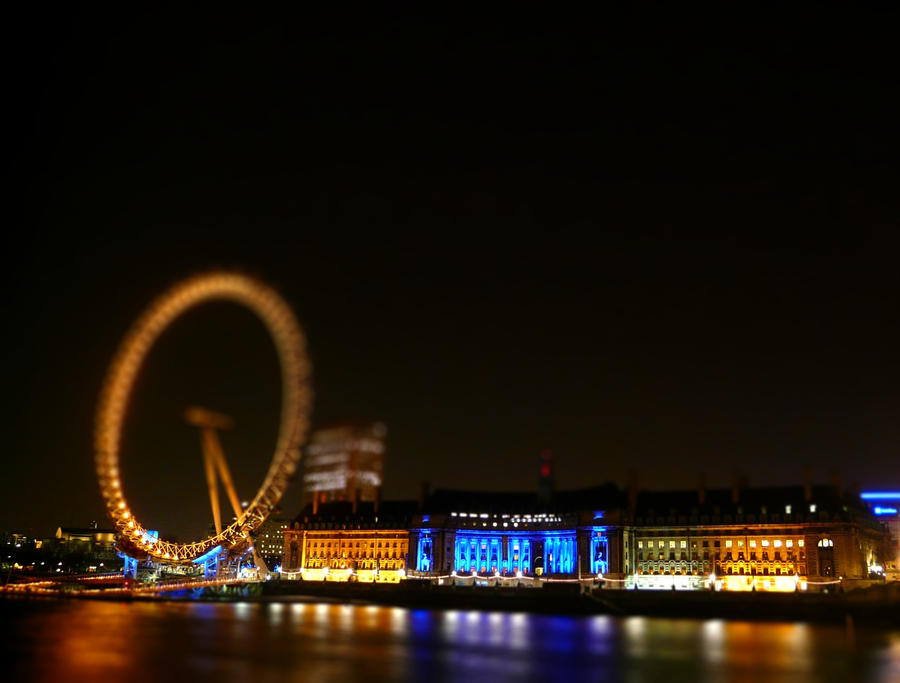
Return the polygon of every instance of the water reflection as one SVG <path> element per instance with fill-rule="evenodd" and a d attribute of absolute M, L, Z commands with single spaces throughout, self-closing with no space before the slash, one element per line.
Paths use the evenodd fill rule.
<path fill-rule="evenodd" d="M 360 605 L 293 603 L 126 603 L 71 601 L 7 600 L 0 602 L 0 615 L 14 628 L 6 643 L 21 674 L 9 680 L 65 681 L 96 681 L 110 676 L 131 681 L 167 679 L 285 681 L 447 680 L 451 681 L 550 680 L 728 680 L 753 679 L 810 681 L 900 680 L 900 631 L 881 632 L 856 625 L 853 640 L 848 640 L 844 626 L 675 619 L 546 616 L 520 613 L 414 610 Z"/>

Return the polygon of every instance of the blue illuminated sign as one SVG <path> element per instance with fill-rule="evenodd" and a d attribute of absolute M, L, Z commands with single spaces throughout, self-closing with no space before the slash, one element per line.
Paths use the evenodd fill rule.
<path fill-rule="evenodd" d="M 860 495 L 863 500 L 900 500 L 900 492 L 864 492 Z"/>
<path fill-rule="evenodd" d="M 898 513 L 898 509 L 891 507 L 886 507 L 874 506 L 874 514 L 879 515 L 894 515 Z"/>

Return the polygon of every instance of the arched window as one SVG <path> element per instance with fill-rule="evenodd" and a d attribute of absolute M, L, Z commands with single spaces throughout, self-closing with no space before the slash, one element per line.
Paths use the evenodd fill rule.
<path fill-rule="evenodd" d="M 832 540 L 828 538 L 821 538 L 817 544 L 818 548 L 819 572 L 819 576 L 833 576 L 835 572 L 834 563 L 834 545 Z"/>

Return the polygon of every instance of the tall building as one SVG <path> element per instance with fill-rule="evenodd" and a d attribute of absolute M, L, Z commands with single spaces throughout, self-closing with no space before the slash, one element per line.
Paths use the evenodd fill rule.
<path fill-rule="evenodd" d="M 359 502 L 376 502 L 381 487 L 387 429 L 382 422 L 342 422 L 323 426 L 313 431 L 305 449 L 302 497 L 301 505 L 340 501 Z"/>
<path fill-rule="evenodd" d="M 281 564 L 284 547 L 284 532 L 290 527 L 290 522 L 281 516 L 273 515 L 262 524 L 254 536 L 256 547 L 271 571 Z"/>

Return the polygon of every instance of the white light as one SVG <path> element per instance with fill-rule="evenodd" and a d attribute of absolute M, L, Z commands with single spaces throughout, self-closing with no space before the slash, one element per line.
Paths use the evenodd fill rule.
<path fill-rule="evenodd" d="M 817 508 L 816 504 L 812 503 L 811 505 L 810 503 L 809 509 L 810 513 L 815 513 L 817 509 Z"/>

